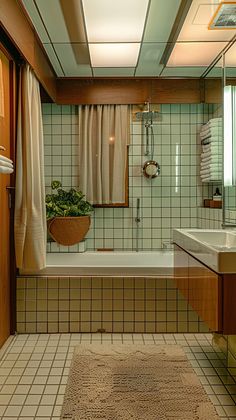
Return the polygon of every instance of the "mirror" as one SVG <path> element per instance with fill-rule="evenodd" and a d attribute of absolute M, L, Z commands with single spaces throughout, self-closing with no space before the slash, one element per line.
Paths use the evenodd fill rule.
<path fill-rule="evenodd" d="M 202 123 L 205 124 L 212 120 L 217 119 L 219 120 L 219 126 L 217 122 L 216 125 L 219 127 L 212 133 L 210 128 L 210 139 L 205 141 L 199 134 L 198 141 L 198 149 L 200 169 L 204 165 L 203 160 L 210 162 L 206 164 L 209 165 L 212 175 L 210 180 L 203 180 L 200 174 L 201 182 L 199 191 L 202 196 L 202 206 L 209 208 L 221 208 L 222 204 L 222 200 L 216 201 L 215 196 L 218 189 L 222 195 L 222 154 L 223 144 L 222 121 L 222 60 L 220 59 L 216 63 L 208 68 L 204 76 L 204 99 L 205 103 L 202 109 Z M 213 215 L 213 210 L 208 213 Z M 202 125 L 199 129 L 199 133 L 202 129 Z"/>
<path fill-rule="evenodd" d="M 224 196 L 223 223 L 228 224 L 235 224 L 236 218 L 236 195 L 235 176 L 231 183 L 230 181 L 227 186 L 224 187 Z M 225 57 L 225 83 L 226 89 L 231 86 L 233 101 L 234 108 L 235 106 L 235 96 L 236 74 L 236 63 L 235 59 L 236 55 L 236 43 L 234 42 L 230 49 L 226 52 Z M 235 140 L 232 136 L 231 153 L 232 151 L 232 165 L 231 163 L 232 174 L 235 170 L 236 162 L 236 156 L 234 148 L 235 146 Z M 235 117 L 235 110 L 232 114 L 232 126 L 235 127 L 235 121 L 233 121 Z M 225 185 L 227 185 L 226 178 L 227 173 L 225 173 Z M 233 132 L 234 136 L 235 136 L 235 131 Z M 229 160 L 228 165 L 229 167 Z"/>
<path fill-rule="evenodd" d="M 145 162 L 143 168 L 143 175 L 148 178 L 151 179 L 156 177 L 160 175 L 160 166 L 156 161 L 152 160 Z"/>

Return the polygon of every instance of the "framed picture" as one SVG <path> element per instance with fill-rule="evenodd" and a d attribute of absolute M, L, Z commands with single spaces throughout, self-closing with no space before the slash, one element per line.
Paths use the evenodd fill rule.
<path fill-rule="evenodd" d="M 214 15 L 209 24 L 208 29 L 212 30 L 227 29 L 236 29 L 236 1 L 226 2 L 228 1 L 221 3 L 220 3 Z"/>

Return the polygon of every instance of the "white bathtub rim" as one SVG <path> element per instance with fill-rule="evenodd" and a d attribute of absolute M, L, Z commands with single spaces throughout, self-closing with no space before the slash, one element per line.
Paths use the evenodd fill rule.
<path fill-rule="evenodd" d="M 97 252 L 75 253 L 52 253 L 47 255 L 47 267 L 39 271 L 31 270 L 33 271 L 21 271 L 20 275 L 58 276 L 62 275 L 73 276 L 110 276 L 108 277 L 119 276 L 125 277 L 132 276 L 137 276 L 141 277 L 146 276 L 154 276 L 173 275 L 173 252 L 164 251 L 164 252 L 159 251 L 155 252 L 142 251 L 140 252 Z M 129 257 L 130 263 L 122 262 L 122 256 L 126 261 Z M 76 257 L 78 261 L 76 265 L 74 261 Z M 142 263 L 142 256 L 146 259 Z M 149 255 L 149 261 L 147 258 Z"/>

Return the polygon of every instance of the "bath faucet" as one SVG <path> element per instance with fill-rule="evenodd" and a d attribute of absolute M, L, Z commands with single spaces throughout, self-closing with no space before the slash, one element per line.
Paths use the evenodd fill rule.
<path fill-rule="evenodd" d="M 229 228 L 236 228 L 236 224 L 234 223 L 230 224 L 232 223 L 222 223 L 222 229 Z"/>
<path fill-rule="evenodd" d="M 163 241 L 162 244 L 162 249 L 165 250 L 169 250 L 171 249 L 173 244 L 174 244 L 173 241 Z"/>
<path fill-rule="evenodd" d="M 135 221 L 136 223 L 140 223 L 141 222 L 140 211 L 140 198 L 137 198 L 136 207 L 136 216 Z"/>
<path fill-rule="evenodd" d="M 135 219 L 136 225 L 136 252 L 140 251 L 139 250 L 139 226 L 141 225 L 139 225 L 141 221 L 140 212 L 140 198 L 137 198 L 136 205 L 136 215 Z"/>

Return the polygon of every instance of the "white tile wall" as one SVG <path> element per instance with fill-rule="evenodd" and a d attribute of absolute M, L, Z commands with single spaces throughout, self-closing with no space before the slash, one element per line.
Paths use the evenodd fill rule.
<path fill-rule="evenodd" d="M 198 228 L 207 229 L 221 229 L 222 227 L 222 209 L 206 208 L 198 208 Z M 226 222 L 229 223 L 235 224 L 236 222 L 236 211 L 234 206 L 234 210 L 226 210 L 225 214 Z"/>
<path fill-rule="evenodd" d="M 222 221 L 222 209 L 206 208 L 198 208 L 198 228 L 205 229 L 221 229 Z"/>
<path fill-rule="evenodd" d="M 209 119 L 214 110 L 214 105 L 194 104 L 168 104 L 160 106 L 160 119 L 154 123 L 155 143 L 154 159 L 161 165 L 161 174 L 157 179 L 149 180 L 142 176 L 142 167 L 145 160 L 143 142 L 140 122 L 133 121 L 131 125 L 131 145 L 129 149 L 129 208 L 103 208 L 95 209 L 91 227 L 86 240 L 87 250 L 93 250 L 99 248 L 113 248 L 117 250 L 131 250 L 136 248 L 136 226 L 135 222 L 137 197 L 141 199 L 141 220 L 139 236 L 139 248 L 145 250 L 154 250 L 162 247 L 164 243 L 171 242 L 173 228 L 197 227 L 197 208 L 202 202 L 202 192 L 199 180 L 199 144 L 197 140 L 197 134 L 201 125 Z M 53 104 L 43 104 L 43 114 L 45 145 L 45 169 L 47 190 L 49 193 L 51 181 L 57 179 L 61 180 L 64 187 L 78 187 L 79 183 L 78 170 L 78 119 L 76 106 L 61 106 Z M 71 247 L 59 247 L 56 243 L 52 243 L 48 245 L 48 252 L 77 251 L 77 246 Z"/>

